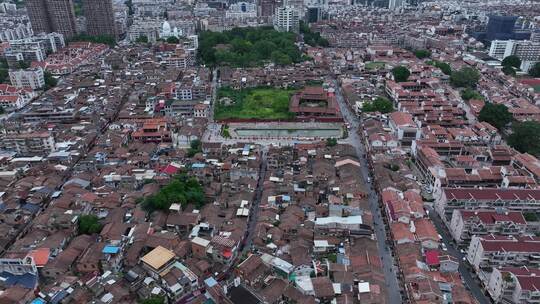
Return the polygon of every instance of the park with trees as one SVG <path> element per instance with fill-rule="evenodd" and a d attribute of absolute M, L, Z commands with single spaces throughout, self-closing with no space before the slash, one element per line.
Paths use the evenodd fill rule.
<path fill-rule="evenodd" d="M 259 66 L 266 62 L 272 62 L 279 65 L 286 65 L 303 61 L 305 58 L 296 45 L 296 34 L 288 32 L 279 32 L 270 27 L 261 27 L 253 28 L 249 27 L 247 28 L 233 28 L 232 30 L 221 32 L 216 32 L 206 31 L 201 33 L 199 37 L 199 43 L 198 56 L 201 62 L 209 66 L 226 65 L 237 67 L 248 67 Z"/>

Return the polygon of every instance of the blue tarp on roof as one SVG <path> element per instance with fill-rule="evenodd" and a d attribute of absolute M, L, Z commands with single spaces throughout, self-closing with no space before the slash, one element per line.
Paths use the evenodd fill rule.
<path fill-rule="evenodd" d="M 211 278 L 208 278 L 204 280 L 205 284 L 209 287 L 212 287 L 218 284 L 218 283 L 213 277 L 209 277 Z"/>
<path fill-rule="evenodd" d="M 120 248 L 116 246 L 112 246 L 108 245 L 103 248 L 102 253 L 109 254 L 115 254 L 119 252 Z"/>
<path fill-rule="evenodd" d="M 68 294 L 67 291 L 63 290 L 61 290 L 61 291 L 55 294 L 52 298 L 50 302 L 50 303 L 55 304 L 60 303 L 60 301 L 64 299 Z"/>
<path fill-rule="evenodd" d="M 193 168 L 204 168 L 206 165 L 202 163 L 195 163 L 190 166 Z"/>
<path fill-rule="evenodd" d="M 4 272 L 0 272 L 0 277 L 4 278 L 3 284 L 8 287 L 15 286 L 21 286 L 30 289 L 34 289 L 37 285 L 37 276 L 33 274 L 29 273 L 26 273 L 22 275 L 15 275 L 9 272 L 3 271 Z"/>
<path fill-rule="evenodd" d="M 45 304 L 46 302 L 46 301 L 40 298 L 38 298 L 34 299 L 31 303 L 30 301 L 30 304 Z"/>
<path fill-rule="evenodd" d="M 41 208 L 41 206 L 27 203 L 22 206 L 22 209 L 26 210 L 34 214 L 38 212 Z"/>

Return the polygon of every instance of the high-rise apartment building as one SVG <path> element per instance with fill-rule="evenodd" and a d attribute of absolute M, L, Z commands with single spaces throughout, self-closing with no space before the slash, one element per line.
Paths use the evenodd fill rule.
<path fill-rule="evenodd" d="M 66 40 L 76 35 L 76 26 L 74 8 L 72 0 L 27 0 L 27 7 L 28 15 L 32 24 L 33 29 L 35 33 L 45 32 L 47 33 L 54 32 L 62 34 Z"/>
<path fill-rule="evenodd" d="M 26 3 L 27 13 L 31 22 L 33 30 L 36 33 L 44 32 L 47 33 L 52 32 L 51 24 L 49 18 L 49 16 L 45 0 L 27 0 Z"/>
<path fill-rule="evenodd" d="M 491 44 L 489 52 L 490 56 L 500 60 L 502 60 L 507 57 L 513 55 L 517 56 L 521 61 L 520 69 L 524 71 L 528 71 L 535 63 L 540 61 L 540 43 L 532 41 L 506 40 L 494 40 Z"/>
<path fill-rule="evenodd" d="M 293 7 L 287 6 L 277 7 L 274 17 L 274 28 L 279 31 L 286 32 L 299 32 L 299 26 L 300 14 L 299 10 Z"/>
<path fill-rule="evenodd" d="M 9 70 L 10 81 L 12 85 L 19 89 L 26 88 L 30 88 L 33 90 L 37 90 L 43 88 L 45 85 L 44 73 L 43 68 L 40 67 L 32 69 Z"/>
<path fill-rule="evenodd" d="M 389 0 L 388 4 L 388 8 L 391 10 L 395 10 L 400 9 L 403 5 L 403 0 Z"/>
<path fill-rule="evenodd" d="M 103 35 L 112 37 L 116 38 L 117 36 L 114 13 L 112 2 L 112 0 L 83 0 L 83 11 L 86 18 L 86 28 L 87 34 L 94 36 L 98 36 Z"/>

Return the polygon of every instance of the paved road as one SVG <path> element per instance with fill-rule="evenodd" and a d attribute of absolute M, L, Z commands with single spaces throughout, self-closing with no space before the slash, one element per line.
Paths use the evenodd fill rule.
<path fill-rule="evenodd" d="M 248 251 L 251 247 L 253 239 L 259 212 L 259 207 L 261 202 L 263 190 L 263 184 L 265 180 L 267 163 L 267 157 L 266 159 L 267 151 L 263 149 L 261 166 L 254 200 L 250 209 L 250 215 L 248 220 L 247 235 L 244 241 L 244 246 L 240 255 L 240 256 Z"/>
<path fill-rule="evenodd" d="M 465 285 L 480 304 L 488 304 L 492 302 L 484 293 L 480 286 L 480 282 L 475 279 L 468 268 L 466 262 L 463 261 L 464 255 L 457 249 L 452 241 L 452 238 L 447 228 L 441 219 L 435 211 L 436 210 L 431 209 L 429 213 L 429 217 L 435 225 L 439 234 L 441 235 L 443 243 L 446 245 L 448 254 L 458 259 L 459 263 L 459 271 Z"/>
<path fill-rule="evenodd" d="M 361 173 L 364 179 L 365 186 L 369 193 L 369 201 L 373 218 L 375 234 L 377 239 L 379 253 L 381 257 L 389 301 L 389 303 L 402 303 L 402 299 L 400 291 L 400 285 L 398 282 L 396 271 L 397 267 L 394 266 L 394 260 L 392 256 L 390 247 L 386 243 L 387 236 L 386 229 L 379 206 L 378 200 L 378 195 L 370 183 L 366 182 L 369 176 L 368 161 L 364 158 L 365 152 L 362 142 L 357 132 L 359 130 L 360 122 L 356 115 L 350 109 L 343 98 L 339 85 L 334 80 L 334 84 L 336 91 L 336 98 L 339 104 L 341 112 L 345 120 L 350 124 L 349 137 L 348 141 L 355 149 L 361 164 Z"/>

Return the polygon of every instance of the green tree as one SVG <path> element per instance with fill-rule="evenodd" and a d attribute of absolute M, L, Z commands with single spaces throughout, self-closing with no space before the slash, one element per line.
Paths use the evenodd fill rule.
<path fill-rule="evenodd" d="M 88 42 L 105 44 L 111 47 L 113 47 L 116 45 L 116 41 L 114 37 L 107 35 L 102 35 L 94 36 L 82 34 L 81 34 L 71 38 L 70 41 L 83 41 Z"/>
<path fill-rule="evenodd" d="M 427 65 L 428 64 L 432 65 L 440 69 L 443 73 L 447 75 L 451 75 L 452 74 L 452 70 L 450 65 L 447 63 L 439 61 L 433 61 L 429 60 L 431 61 L 427 61 Z"/>
<path fill-rule="evenodd" d="M 144 199 L 142 203 L 143 208 L 149 211 L 158 210 L 168 210 L 172 203 L 178 203 L 185 207 L 185 205 L 190 203 L 194 204 L 198 207 L 202 207 L 205 202 L 204 190 L 198 180 L 192 177 L 188 177 L 186 174 L 181 174 L 173 179 L 169 184 L 161 188 L 159 192 Z"/>
<path fill-rule="evenodd" d="M 519 68 L 521 64 L 521 62 L 520 58 L 514 55 L 510 55 L 512 56 L 508 56 L 503 59 L 502 64 L 505 67 L 510 67 Z"/>
<path fill-rule="evenodd" d="M 149 41 L 147 36 L 143 35 L 141 36 L 139 36 L 136 40 L 135 42 L 140 43 L 148 43 Z"/>
<path fill-rule="evenodd" d="M 150 297 L 139 302 L 142 304 L 165 304 L 165 300 L 163 297 L 159 296 L 154 296 Z"/>
<path fill-rule="evenodd" d="M 176 37 L 173 36 L 169 37 L 168 37 L 166 41 L 167 43 L 172 44 L 177 44 L 181 41 Z"/>
<path fill-rule="evenodd" d="M 58 82 L 56 78 L 48 71 L 45 71 L 44 74 L 45 84 L 45 88 L 46 90 L 56 86 Z"/>
<path fill-rule="evenodd" d="M 466 101 L 468 101 L 472 99 L 483 100 L 484 100 L 484 98 L 481 94 L 474 90 L 469 88 L 465 88 L 461 93 L 461 97 Z"/>
<path fill-rule="evenodd" d="M 199 139 L 195 139 L 190 142 L 190 147 L 188 150 L 188 157 L 192 157 L 196 155 L 198 153 L 202 152 L 202 148 L 201 142 Z"/>
<path fill-rule="evenodd" d="M 379 112 L 385 114 L 393 111 L 393 103 L 389 100 L 387 98 L 381 97 L 377 97 L 374 101 L 370 102 L 366 102 L 363 104 L 362 111 L 365 112 Z"/>
<path fill-rule="evenodd" d="M 421 50 L 416 50 L 414 53 L 417 58 L 422 59 L 427 58 L 431 56 L 431 52 L 428 50 L 423 49 Z"/>
<path fill-rule="evenodd" d="M 269 61 L 273 62 L 280 65 L 287 65 L 293 63 L 303 61 L 302 54 L 296 45 L 296 36 L 294 33 L 280 32 L 275 31 L 272 27 L 258 27 L 256 28 L 234 28 L 229 31 L 225 31 L 220 33 L 207 31 L 200 33 L 199 38 L 198 60 L 205 64 L 210 66 L 223 65 L 246 67 L 257 66 Z"/>
<path fill-rule="evenodd" d="M 451 84 L 457 87 L 464 87 L 475 88 L 480 78 L 480 75 L 476 69 L 468 67 L 464 67 L 459 70 L 451 73 L 450 80 Z"/>
<path fill-rule="evenodd" d="M 540 62 L 537 62 L 529 71 L 529 75 L 533 77 L 540 77 Z"/>
<path fill-rule="evenodd" d="M 17 62 L 17 68 L 22 69 L 26 69 L 30 68 L 30 64 L 22 60 L 21 60 Z"/>
<path fill-rule="evenodd" d="M 480 121 L 484 121 L 489 123 L 495 127 L 500 130 L 512 121 L 512 114 L 508 110 L 508 109 L 504 104 L 500 104 L 486 103 L 480 112 L 478 118 Z"/>
<path fill-rule="evenodd" d="M 101 231 L 102 227 L 98 220 L 97 216 L 93 215 L 81 215 L 78 219 L 78 228 L 79 234 L 91 234 L 98 233 Z"/>
<path fill-rule="evenodd" d="M 503 66 L 502 71 L 505 75 L 514 76 L 516 75 L 516 73 L 515 69 L 511 66 L 507 65 L 508 66 Z"/>
<path fill-rule="evenodd" d="M 9 73 L 7 69 L 0 68 L 0 83 L 6 83 L 9 79 Z"/>
<path fill-rule="evenodd" d="M 452 73 L 452 69 L 450 65 L 448 63 L 436 61 L 435 66 L 439 68 L 443 73 L 447 75 L 451 75 Z"/>
<path fill-rule="evenodd" d="M 271 54 L 271 60 L 275 63 L 279 65 L 288 65 L 292 63 L 292 59 L 286 54 L 280 51 L 273 51 Z"/>
<path fill-rule="evenodd" d="M 82 16 L 83 14 L 82 7 L 81 3 L 77 2 L 72 3 L 74 4 L 74 10 L 75 16 Z"/>
<path fill-rule="evenodd" d="M 337 145 L 337 139 L 335 138 L 327 138 L 326 141 L 326 146 L 328 147 L 332 147 Z"/>
<path fill-rule="evenodd" d="M 399 66 L 392 69 L 392 73 L 396 82 L 403 82 L 407 81 L 408 77 L 410 76 L 410 72 L 406 67 L 402 66 Z"/>
<path fill-rule="evenodd" d="M 533 121 L 528 121 L 526 122 L 514 123 L 512 127 L 512 134 L 508 138 L 508 144 L 517 150 L 523 153 L 528 153 L 540 158 L 540 123 Z"/>
<path fill-rule="evenodd" d="M 311 46 L 315 47 L 317 46 L 326 47 L 330 46 L 328 40 L 324 38 L 317 32 L 312 32 L 308 25 L 303 21 L 300 21 L 300 33 L 302 34 L 304 42 L 305 43 Z"/>
<path fill-rule="evenodd" d="M 534 212 L 524 212 L 523 215 L 526 221 L 530 222 L 534 222 L 538 221 L 538 217 L 536 213 Z"/>
<path fill-rule="evenodd" d="M 0 106 L 0 115 L 4 114 L 5 112 L 4 108 Z"/>

